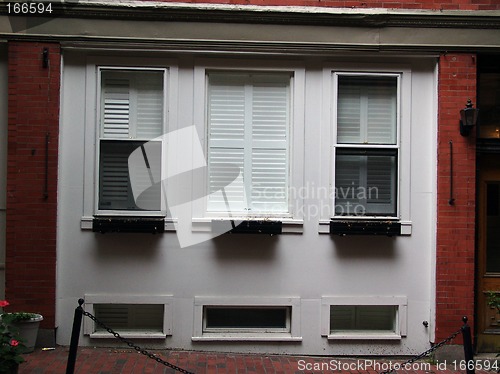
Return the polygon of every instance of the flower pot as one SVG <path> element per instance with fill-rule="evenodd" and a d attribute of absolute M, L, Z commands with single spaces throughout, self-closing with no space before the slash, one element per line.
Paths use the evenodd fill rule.
<path fill-rule="evenodd" d="M 34 351 L 38 333 L 40 323 L 43 319 L 42 315 L 36 314 L 36 316 L 32 318 L 25 320 L 15 322 L 13 325 L 18 330 L 18 334 L 19 340 L 21 340 L 26 347 L 24 353 L 29 353 Z"/>

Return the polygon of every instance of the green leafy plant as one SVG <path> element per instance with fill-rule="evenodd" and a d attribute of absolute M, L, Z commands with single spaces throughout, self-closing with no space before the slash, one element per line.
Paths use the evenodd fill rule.
<path fill-rule="evenodd" d="M 488 306 L 492 308 L 496 308 L 498 314 L 500 314 L 500 292 L 490 291 L 489 290 L 486 294 Z"/>
<path fill-rule="evenodd" d="M 31 313 L 3 313 L 0 317 L 0 373 L 9 373 L 20 364 L 25 361 L 22 355 L 26 347 L 17 337 L 17 330 L 13 325 L 13 323 L 31 318 Z M 9 305 L 8 301 L 4 300 L 0 300 L 0 308 L 3 308 Z"/>

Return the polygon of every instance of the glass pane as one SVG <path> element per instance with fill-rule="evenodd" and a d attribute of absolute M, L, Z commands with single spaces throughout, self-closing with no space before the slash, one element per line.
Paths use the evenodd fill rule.
<path fill-rule="evenodd" d="M 216 328 L 220 329 L 224 328 L 233 329 L 261 329 L 265 328 L 278 329 L 283 329 L 287 328 L 287 316 L 289 307 L 205 307 L 206 328 Z"/>
<path fill-rule="evenodd" d="M 102 125 L 101 137 L 109 139 L 153 139 L 163 134 L 163 108 L 164 104 L 163 85 L 163 72 L 157 71 L 132 71 L 102 70 L 101 77 L 102 92 L 101 97 L 101 117 Z"/>
<path fill-rule="evenodd" d="M 481 73 L 479 77 L 479 94 L 478 101 L 480 104 L 480 112 L 479 135 L 480 138 L 493 138 L 500 139 L 500 73 Z"/>
<path fill-rule="evenodd" d="M 94 306 L 95 314 L 98 319 L 111 328 L 119 330 L 136 331 L 152 331 L 163 332 L 164 305 L 160 304 L 98 304 Z M 96 331 L 103 331 L 105 330 L 96 325 Z"/>
<path fill-rule="evenodd" d="M 500 273 L 500 183 L 496 182 L 487 184 L 487 229 L 486 252 L 486 271 L 489 273 Z"/>
<path fill-rule="evenodd" d="M 338 143 L 371 144 L 396 144 L 397 122 L 397 77 L 377 76 L 346 76 L 338 77 L 337 137 Z"/>
<path fill-rule="evenodd" d="M 330 331 L 333 332 L 358 330 L 367 331 L 378 331 L 395 332 L 396 320 L 396 313 L 397 307 L 392 305 L 367 305 L 332 305 L 330 308 Z"/>
<path fill-rule="evenodd" d="M 397 150 L 358 150 L 338 149 L 336 157 L 335 182 L 335 214 L 343 216 L 360 216 L 373 215 L 396 216 L 397 186 Z"/>
<path fill-rule="evenodd" d="M 161 206 L 160 194 L 161 190 L 160 176 L 161 172 L 161 142 L 115 141 L 101 141 L 100 148 L 99 191 L 99 210 L 160 210 Z M 141 156 L 141 163 L 135 162 L 133 170 L 129 170 L 129 159 L 132 153 L 137 150 L 142 152 L 136 154 Z M 134 189 L 132 189 L 131 174 L 133 174 L 133 185 Z M 138 195 L 134 196 L 134 190 Z"/>

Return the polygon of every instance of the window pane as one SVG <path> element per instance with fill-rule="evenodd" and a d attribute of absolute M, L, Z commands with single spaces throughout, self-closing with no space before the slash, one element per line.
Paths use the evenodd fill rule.
<path fill-rule="evenodd" d="M 395 216 L 396 210 L 397 150 L 365 150 L 337 149 L 335 175 L 335 215 L 356 216 L 374 215 Z"/>
<path fill-rule="evenodd" d="M 367 144 L 396 144 L 397 122 L 397 77 L 375 76 L 346 76 L 338 76 L 337 136 L 338 143 Z"/>
<path fill-rule="evenodd" d="M 205 312 L 206 328 L 221 329 L 281 329 L 279 330 L 287 329 L 287 316 L 289 312 L 289 307 L 211 307 L 205 307 Z"/>
<path fill-rule="evenodd" d="M 163 134 L 163 72 L 153 71 L 128 71 L 102 70 L 101 75 L 102 86 L 101 101 L 101 116 L 102 126 L 101 137 L 109 139 L 152 139 Z"/>
<path fill-rule="evenodd" d="M 136 331 L 163 332 L 164 309 L 164 305 L 160 304 L 98 304 L 94 306 L 94 311 L 97 318 L 105 324 L 110 327 L 117 330 Z M 103 331 L 105 330 L 96 325 L 96 331 Z"/>
<path fill-rule="evenodd" d="M 395 332 L 396 327 L 396 306 L 376 305 L 332 305 L 330 308 L 330 331 L 333 333 L 341 331 L 350 331 L 354 330 L 371 331 L 378 331 Z"/>
<path fill-rule="evenodd" d="M 160 200 L 161 184 L 156 182 L 161 171 L 161 142 L 155 142 L 122 141 L 108 141 L 102 140 L 100 146 L 99 191 L 99 209 L 106 210 L 160 210 Z M 129 170 L 129 157 L 136 150 L 140 150 L 143 155 L 142 164 L 137 163 L 133 171 Z M 143 192 L 138 196 L 134 196 L 131 182 L 131 171 L 134 175 L 134 190 Z M 149 148 L 146 153 L 145 147 Z"/>

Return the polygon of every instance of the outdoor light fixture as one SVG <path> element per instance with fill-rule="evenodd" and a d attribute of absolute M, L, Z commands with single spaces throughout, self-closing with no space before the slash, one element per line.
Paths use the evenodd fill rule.
<path fill-rule="evenodd" d="M 479 112 L 479 109 L 473 108 L 473 104 L 469 98 L 467 101 L 466 107 L 460 111 L 460 134 L 463 136 L 468 136 L 472 128 L 476 126 Z"/>

